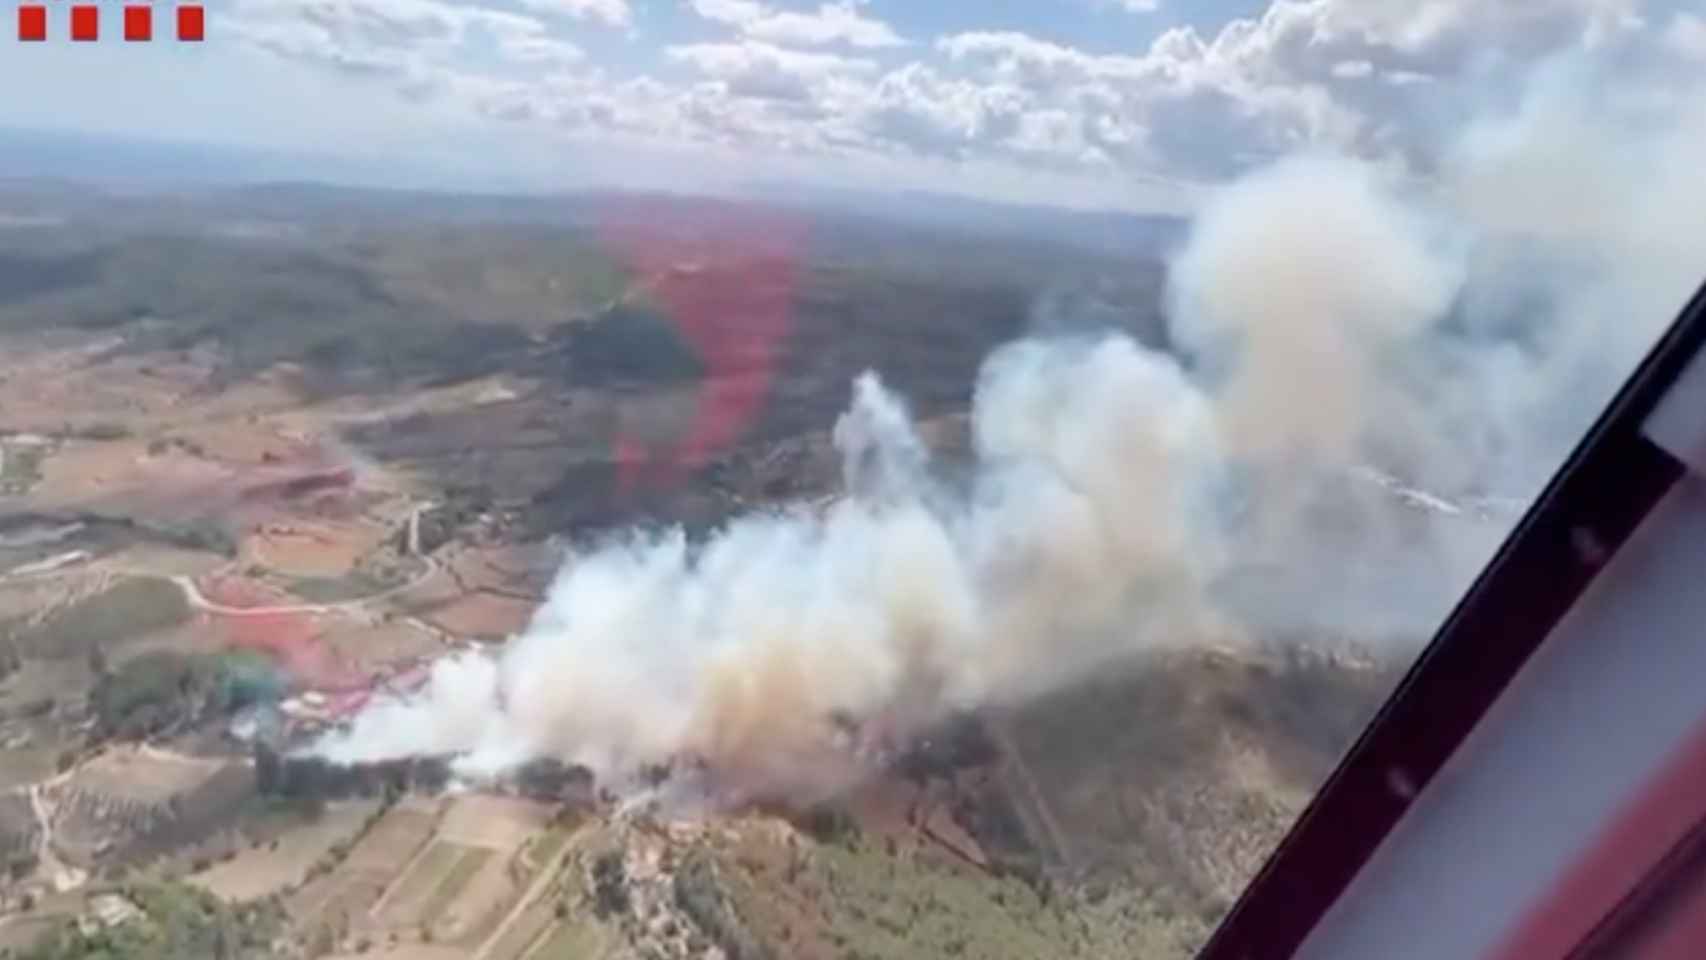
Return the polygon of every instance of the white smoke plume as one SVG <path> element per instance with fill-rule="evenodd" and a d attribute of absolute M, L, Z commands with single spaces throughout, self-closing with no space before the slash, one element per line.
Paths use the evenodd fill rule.
<path fill-rule="evenodd" d="M 972 421 L 978 469 L 969 493 L 938 485 L 903 404 L 872 373 L 860 379 L 833 436 L 845 462 L 845 496 L 820 513 L 806 508 L 738 517 L 699 548 L 677 533 L 640 533 L 569 557 L 530 626 L 494 656 L 471 653 L 441 662 L 419 698 L 375 705 L 314 749 L 336 762 L 453 753 L 467 771 L 493 772 L 538 755 L 584 763 L 609 783 L 642 766 L 692 757 L 744 792 L 818 796 L 861 774 L 843 742 L 893 743 L 954 711 L 1018 702 L 1132 654 L 1165 646 L 1284 638 L 1379 645 L 1423 640 L 1514 519 L 1475 506 L 1530 498 L 1706 271 L 1706 98 L 1685 96 L 1669 77 L 1643 80 L 1643 97 L 1583 96 L 1584 74 L 1547 75 L 1514 113 L 1486 120 L 1448 148 L 1425 181 L 1340 156 L 1300 154 L 1227 187 L 1206 204 L 1171 272 L 1167 304 L 1172 353 L 1114 334 L 1019 341 L 988 357 L 976 388 Z"/>

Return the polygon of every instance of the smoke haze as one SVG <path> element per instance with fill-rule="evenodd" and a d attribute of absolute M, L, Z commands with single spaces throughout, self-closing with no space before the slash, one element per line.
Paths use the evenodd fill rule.
<path fill-rule="evenodd" d="M 1166 304 L 1171 353 L 1114 333 L 1020 340 L 986 358 L 971 412 L 977 468 L 969 487 L 939 484 L 903 403 L 872 373 L 858 379 L 833 439 L 844 460 L 844 496 L 823 510 L 795 509 L 740 516 L 699 547 L 677 532 L 632 532 L 569 557 L 528 629 L 493 656 L 472 652 L 439 662 L 419 698 L 377 704 L 314 748 L 336 762 L 449 752 L 467 773 L 492 773 L 539 755 L 583 763 L 614 785 L 639 767 L 691 756 L 740 792 L 816 797 L 862 774 L 850 747 L 893 744 L 953 711 L 1020 702 L 1124 657 L 1173 645 L 1303 642 L 1413 654 L 1516 518 L 1507 506 L 1531 497 L 1706 271 L 1706 98 L 1697 97 L 1699 73 L 1660 72 L 1619 81 L 1566 65 L 1537 78 L 1516 108 L 1485 116 L 1440 151 L 1426 178 L 1326 153 L 1293 155 L 1224 188 L 1206 202 L 1170 272 Z"/>

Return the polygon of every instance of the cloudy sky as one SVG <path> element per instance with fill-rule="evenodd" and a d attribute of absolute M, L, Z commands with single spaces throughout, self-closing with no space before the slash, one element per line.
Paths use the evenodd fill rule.
<path fill-rule="evenodd" d="M 825 0 L 209 0 L 207 43 L 15 45 L 0 62 L 0 125 L 108 132 L 359 157 L 476 186 L 552 188 L 601 183 L 698 187 L 777 177 L 957 190 L 1002 198 L 1088 205 L 1169 206 L 1206 184 L 1303 145 L 1323 144 L 1398 163 L 1425 163 L 1425 145 L 1553 64 L 1584 59 L 1706 61 L 1706 19 L 1693 4 L 1662 0 Z"/>

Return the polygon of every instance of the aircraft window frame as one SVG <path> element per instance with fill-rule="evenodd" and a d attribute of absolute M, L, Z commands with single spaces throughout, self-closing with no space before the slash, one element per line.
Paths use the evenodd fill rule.
<path fill-rule="evenodd" d="M 1197 955 L 1198 960 L 1244 960 L 1292 956 L 1403 815 L 1638 524 L 1686 472 L 1686 466 L 1643 434 L 1645 420 L 1706 344 L 1706 286 L 1702 285 L 1578 444 L 1460 601 Z"/>

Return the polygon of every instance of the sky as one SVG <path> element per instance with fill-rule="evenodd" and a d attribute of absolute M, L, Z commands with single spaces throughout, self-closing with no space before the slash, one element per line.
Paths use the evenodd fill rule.
<path fill-rule="evenodd" d="M 467 188 L 551 189 L 601 185 L 711 189 L 757 180 L 790 179 L 850 186 L 947 190 L 996 199 L 1087 207 L 1178 209 L 1201 188 L 1300 148 L 1319 146 L 1421 169 L 1441 135 L 1560 61 L 1706 63 L 1706 8 L 1662 0 L 918 0 L 208 0 L 206 43 L 15 44 L 0 61 L 0 126 L 174 139 L 360 159 L 408 179 L 424 176 Z"/>

